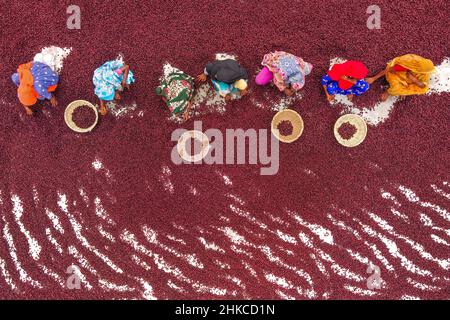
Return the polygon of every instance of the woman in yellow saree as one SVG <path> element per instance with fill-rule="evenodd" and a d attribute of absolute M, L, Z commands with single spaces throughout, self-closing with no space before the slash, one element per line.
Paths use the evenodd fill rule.
<path fill-rule="evenodd" d="M 368 79 L 367 81 L 369 85 L 384 75 L 389 84 L 389 87 L 387 91 L 383 93 L 382 98 L 383 101 L 387 100 L 389 96 L 398 96 L 419 95 L 427 93 L 429 89 L 429 83 L 431 74 L 435 72 L 435 68 L 432 61 L 414 54 L 407 54 L 396 58 L 388 62 L 386 69 L 382 71 L 373 77 Z"/>

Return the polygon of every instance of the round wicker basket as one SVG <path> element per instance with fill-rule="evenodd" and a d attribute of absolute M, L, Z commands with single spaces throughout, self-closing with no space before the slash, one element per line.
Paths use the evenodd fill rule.
<path fill-rule="evenodd" d="M 304 124 L 303 120 L 299 114 L 295 111 L 290 109 L 286 109 L 278 112 L 273 118 L 271 125 L 271 130 L 275 137 L 280 141 L 286 143 L 291 143 L 295 141 L 302 135 L 304 128 Z M 291 122 L 293 128 L 291 135 L 287 136 L 281 135 L 278 129 L 279 124 L 283 121 L 287 121 Z"/>
<path fill-rule="evenodd" d="M 354 114 L 347 114 L 340 117 L 336 122 L 334 126 L 334 134 L 337 141 L 342 145 L 346 147 L 355 147 L 362 143 L 365 139 L 367 134 L 367 125 L 363 118 L 358 115 Z M 342 138 L 339 133 L 338 130 L 342 124 L 346 123 L 346 122 L 350 123 L 356 127 L 356 132 L 353 137 L 347 140 Z"/>
<path fill-rule="evenodd" d="M 93 130 L 97 124 L 99 119 L 98 112 L 95 106 L 89 102 L 84 100 L 77 100 L 72 102 L 67 106 L 64 114 L 64 118 L 66 123 L 69 128 L 76 132 L 81 133 L 87 133 Z M 72 117 L 75 110 L 76 109 L 82 106 L 87 106 L 91 108 L 95 113 L 95 121 L 90 127 L 86 128 L 79 128 L 73 120 Z"/>

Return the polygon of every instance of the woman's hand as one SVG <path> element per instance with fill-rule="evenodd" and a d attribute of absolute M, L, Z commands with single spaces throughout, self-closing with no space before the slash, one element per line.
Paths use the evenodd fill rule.
<path fill-rule="evenodd" d="M 122 90 L 126 89 L 125 88 L 129 89 L 129 85 L 127 85 L 128 77 L 130 68 L 129 65 L 124 65 L 121 69 L 124 75 L 123 78 L 121 86 L 122 86 Z"/>
<path fill-rule="evenodd" d="M 196 77 L 196 81 L 202 83 L 206 81 L 207 79 L 207 75 L 203 73 L 201 74 Z"/>
<path fill-rule="evenodd" d="M 348 81 L 354 84 L 358 83 L 357 82 L 357 80 L 344 75 L 344 76 L 341 77 L 341 79 Z"/>
<path fill-rule="evenodd" d="M 418 83 L 417 81 L 417 85 L 421 88 L 425 88 L 426 87 L 426 83 L 425 85 L 424 83 L 419 81 Z"/>
<path fill-rule="evenodd" d="M 126 81 L 122 81 L 121 85 L 122 89 L 122 91 L 125 91 L 125 89 L 128 90 L 130 90 L 130 84 L 127 84 Z"/>
<path fill-rule="evenodd" d="M 422 82 L 410 72 L 408 70 L 407 75 L 407 77 L 418 86 L 421 88 L 425 88 L 426 86 L 426 84 Z"/>
<path fill-rule="evenodd" d="M 53 107 L 57 107 L 58 103 L 58 102 L 55 96 L 53 94 L 50 100 L 51 106 Z"/>
<path fill-rule="evenodd" d="M 334 95 L 332 96 L 328 93 L 327 86 L 325 85 L 323 85 L 323 88 L 326 95 L 327 100 L 331 103 L 333 101 L 334 97 Z"/>

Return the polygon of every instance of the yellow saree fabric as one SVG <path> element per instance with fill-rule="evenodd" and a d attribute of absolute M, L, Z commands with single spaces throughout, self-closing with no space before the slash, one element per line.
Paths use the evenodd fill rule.
<path fill-rule="evenodd" d="M 412 54 L 408 54 L 396 58 L 389 62 L 387 66 L 388 70 L 396 65 L 402 66 L 407 69 L 420 81 L 427 85 L 423 88 L 421 88 L 411 81 L 407 76 L 407 72 L 403 71 L 394 73 L 390 72 L 386 72 L 386 78 L 390 86 L 388 93 L 393 96 L 414 95 L 420 95 L 428 92 L 429 88 L 430 75 L 436 71 L 433 63 L 431 60 Z"/>

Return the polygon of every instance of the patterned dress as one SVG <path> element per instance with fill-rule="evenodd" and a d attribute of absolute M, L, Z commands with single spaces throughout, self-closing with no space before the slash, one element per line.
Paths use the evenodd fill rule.
<path fill-rule="evenodd" d="M 352 95 L 359 96 L 368 91 L 370 86 L 366 81 L 362 80 L 358 80 L 357 83 L 348 89 L 345 90 L 339 87 L 338 82 L 331 79 L 330 76 L 326 75 L 322 77 L 322 85 L 326 86 L 327 92 L 331 95 L 339 94 L 344 95 Z"/>
<path fill-rule="evenodd" d="M 59 81 L 59 76 L 47 65 L 43 63 L 39 62 L 33 62 L 30 71 L 33 77 L 33 86 L 38 96 L 37 98 L 40 100 L 44 100 L 46 99 L 51 100 L 52 96 L 51 92 L 55 91 L 56 88 Z M 18 87 L 20 84 L 19 75 L 20 74 L 16 73 L 12 75 L 12 80 Z"/>
<path fill-rule="evenodd" d="M 161 96 L 164 101 L 171 112 L 176 115 L 183 114 L 188 106 L 190 101 L 194 94 L 194 81 L 192 77 L 181 71 L 178 70 L 165 76 L 162 80 L 160 85 L 156 89 L 156 93 Z"/>
<path fill-rule="evenodd" d="M 278 51 L 264 55 L 262 65 L 268 68 L 274 75 L 273 79 L 274 83 L 280 91 L 283 91 L 290 86 L 293 90 L 300 90 L 305 84 L 305 79 L 306 75 L 310 74 L 313 68 L 312 64 L 305 62 L 303 59 L 286 52 L 281 51 Z"/>
<path fill-rule="evenodd" d="M 110 101 L 114 100 L 115 92 L 118 90 L 122 89 L 121 84 L 123 80 L 124 74 L 120 70 L 124 65 L 123 61 L 117 60 L 113 60 L 105 63 L 94 71 L 93 81 L 95 89 L 95 93 L 100 100 L 106 101 Z M 127 80 L 127 85 L 135 82 L 133 73 L 130 69 Z"/>
<path fill-rule="evenodd" d="M 431 74 L 436 72 L 435 66 L 431 60 L 422 57 L 414 54 L 408 54 L 396 58 L 389 62 L 387 66 L 389 68 L 394 68 L 397 72 L 386 72 L 386 80 L 388 81 L 389 85 L 388 93 L 393 96 L 423 95 L 429 91 L 429 85 Z M 408 71 L 413 75 L 421 82 L 425 84 L 425 87 L 420 87 L 408 77 Z"/>
<path fill-rule="evenodd" d="M 229 84 L 227 83 L 214 80 L 211 80 L 213 84 L 216 91 L 217 92 L 218 92 L 221 97 L 225 97 L 229 94 L 236 93 L 240 91 L 234 86 L 234 82 L 233 84 Z"/>

